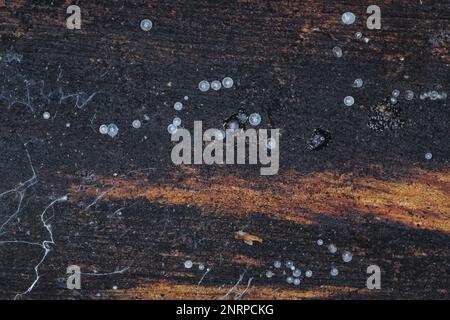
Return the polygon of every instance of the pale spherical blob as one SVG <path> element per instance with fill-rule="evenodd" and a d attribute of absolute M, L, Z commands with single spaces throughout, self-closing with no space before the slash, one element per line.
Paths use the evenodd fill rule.
<path fill-rule="evenodd" d="M 293 276 L 295 277 L 299 277 L 301 274 L 301 270 L 299 269 L 295 269 L 293 272 Z"/>
<path fill-rule="evenodd" d="M 102 134 L 107 134 L 108 132 L 108 126 L 103 124 L 103 126 L 102 124 L 99 128 L 99 132 Z"/>
<path fill-rule="evenodd" d="M 342 255 L 342 257 L 343 261 L 347 263 L 351 261 L 352 261 L 353 256 L 352 253 L 351 253 L 347 251 L 345 251 Z"/>
<path fill-rule="evenodd" d="M 140 128 L 141 126 L 141 121 L 139 120 L 134 120 L 132 123 L 132 127 L 136 129 Z"/>
<path fill-rule="evenodd" d="M 286 282 L 290 284 L 292 284 L 294 282 L 294 278 L 292 277 L 287 277 Z"/>
<path fill-rule="evenodd" d="M 338 275 L 339 273 L 338 269 L 336 268 L 332 268 L 330 271 L 330 275 L 334 277 Z"/>
<path fill-rule="evenodd" d="M 431 152 L 430 154 L 429 152 L 425 154 L 425 159 L 430 160 L 431 160 L 433 156 Z"/>
<path fill-rule="evenodd" d="M 119 129 L 118 129 L 117 125 L 113 124 L 110 124 L 108 127 L 108 135 L 112 137 L 115 137 L 118 133 Z"/>
<path fill-rule="evenodd" d="M 305 275 L 307 278 L 311 278 L 313 274 L 314 273 L 310 270 L 308 270 L 305 272 Z"/>
<path fill-rule="evenodd" d="M 300 285 L 300 281 L 301 283 L 300 279 L 296 278 L 295 280 L 294 278 L 293 284 L 297 286 Z"/>
<path fill-rule="evenodd" d="M 341 17 L 342 22 L 347 25 L 350 25 L 354 23 L 356 19 L 356 16 L 351 12 L 345 12 Z"/>
<path fill-rule="evenodd" d="M 399 98 L 400 92 L 400 91 L 396 89 L 392 91 L 392 96 L 397 98 L 398 96 Z"/>
<path fill-rule="evenodd" d="M 43 118 L 46 120 L 50 119 L 50 113 L 48 112 L 44 112 L 43 114 Z"/>
<path fill-rule="evenodd" d="M 140 24 L 141 29 L 146 32 L 151 30 L 153 26 L 153 24 L 151 20 L 149 19 L 143 19 Z"/>
<path fill-rule="evenodd" d="M 203 264 L 199 264 L 198 268 L 201 272 L 202 271 L 205 269 L 205 265 Z"/>
<path fill-rule="evenodd" d="M 174 105 L 174 109 L 177 111 L 181 111 L 183 108 L 183 104 L 180 102 L 176 102 Z"/>
<path fill-rule="evenodd" d="M 179 117 L 175 117 L 173 120 L 172 124 L 178 127 L 180 126 L 182 121 L 181 120 Z"/>
<path fill-rule="evenodd" d="M 355 101 L 353 97 L 352 96 L 348 96 L 344 98 L 344 104 L 347 106 L 351 106 L 353 105 Z"/>
<path fill-rule="evenodd" d="M 172 134 L 176 133 L 178 129 L 176 125 L 172 124 L 170 124 L 167 129 L 170 134 Z"/>
<path fill-rule="evenodd" d="M 318 244 L 316 245 L 322 246 L 324 242 L 323 241 L 322 239 L 318 239 L 316 243 Z"/>
<path fill-rule="evenodd" d="M 330 244 L 328 247 L 328 251 L 333 254 L 337 252 L 337 248 L 334 244 Z"/>
<path fill-rule="evenodd" d="M 267 271 L 266 272 L 266 277 L 268 278 L 272 278 L 274 274 L 273 273 L 273 272 L 269 270 Z"/>
<path fill-rule="evenodd" d="M 211 88 L 216 91 L 220 90 L 222 85 L 220 81 L 215 80 L 215 82 L 214 80 L 211 84 Z"/>
<path fill-rule="evenodd" d="M 339 47 L 337 46 L 333 48 L 332 51 L 334 56 L 338 58 L 341 58 L 343 54 L 342 51 L 343 50 Z"/>
<path fill-rule="evenodd" d="M 200 91 L 203 92 L 207 92 L 210 88 L 210 83 L 208 81 L 204 80 L 200 82 L 198 86 Z"/>
<path fill-rule="evenodd" d="M 249 123 L 253 126 L 258 126 L 261 122 L 262 118 L 261 117 L 258 113 L 254 113 L 249 116 Z"/>
<path fill-rule="evenodd" d="M 225 77 L 222 81 L 222 83 L 223 87 L 228 89 L 233 87 L 234 83 L 233 79 L 229 77 Z"/>
<path fill-rule="evenodd" d="M 274 261 L 274 267 L 278 269 L 279 268 L 281 267 L 281 262 L 279 261 Z"/>
<path fill-rule="evenodd" d="M 194 263 L 190 260 L 186 260 L 184 263 L 184 267 L 188 269 L 192 268 L 193 264 Z"/>
<path fill-rule="evenodd" d="M 363 85 L 363 80 L 359 78 L 357 79 L 355 79 L 354 82 L 354 87 L 359 88 L 361 88 Z"/>

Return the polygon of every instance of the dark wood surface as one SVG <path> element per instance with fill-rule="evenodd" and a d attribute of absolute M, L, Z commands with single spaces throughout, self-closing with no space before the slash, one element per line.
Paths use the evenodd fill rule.
<path fill-rule="evenodd" d="M 385 1 L 381 4 L 382 30 L 368 30 L 365 25 L 367 1 L 58 1 L 13 0 L 0 9 L 0 89 L 0 193 L 15 189 L 0 199 L 0 299 L 234 299 L 356 299 L 449 298 L 450 198 L 450 115 L 448 100 L 422 100 L 417 96 L 428 91 L 449 92 L 450 5 L 449 1 Z M 241 107 L 262 114 L 262 128 L 281 128 L 280 173 L 272 177 L 259 176 L 259 166 L 174 166 L 170 158 L 172 143 L 166 127 L 177 114 L 186 128 L 193 128 L 193 120 L 203 120 L 205 127 L 217 127 Z M 404 125 L 401 129 L 377 132 L 368 128 L 373 106 L 387 98 L 395 88 L 401 91 L 400 108 Z M 293 260 L 304 271 L 310 267 L 315 275 L 297 287 L 286 283 L 286 277 L 279 272 L 271 280 L 264 277 L 275 261 Z M 315 127 L 330 131 L 332 142 L 322 150 L 310 153 L 305 146 Z M 199 81 L 221 79 L 228 75 L 236 81 L 233 89 L 202 93 L 197 88 Z M 77 3 L 82 9 L 82 30 L 69 30 L 65 27 L 66 7 Z M 382 268 L 382 290 L 366 290 L 366 268 L 374 263 Z M 83 273 L 81 290 L 66 290 L 66 267 L 79 264 Z M 120 133 L 114 140 L 97 132 L 100 124 L 117 123 Z M 352 26 L 341 25 L 341 13 L 352 10 L 358 18 Z M 150 33 L 140 31 L 139 22 L 148 17 L 155 23 Z M 251 246 L 235 235 L 240 230 L 258 238 Z M 345 265 L 339 257 L 344 249 L 354 253 L 353 261 Z M 175 112 L 172 104 L 189 95 L 182 112 Z M 336 44 L 343 48 L 343 57 L 336 60 L 331 51 Z M 347 94 L 355 97 L 355 106 L 345 107 L 342 101 Z M 413 90 L 417 97 L 410 102 L 403 98 L 405 90 Z M 354 39 L 358 30 L 371 40 L 368 44 Z M 362 90 L 351 87 L 357 77 L 366 82 Z M 138 131 L 131 128 L 131 121 L 141 118 L 143 125 Z M 338 254 L 327 253 L 326 245 L 336 243 Z M 334 264 L 341 272 L 333 279 L 328 273 Z M 197 268 L 199 262 L 212 269 L 206 275 Z M 53 238 L 46 259 L 43 242 Z M 183 264 L 191 259 L 195 266 L 188 271 Z M 68 193 L 68 200 L 49 204 Z M 52 119 L 43 120 L 42 113 L 48 111 Z M 321 248 L 314 243 L 320 238 L 326 243 Z M 424 159 L 427 152 L 433 153 L 433 160 Z"/>

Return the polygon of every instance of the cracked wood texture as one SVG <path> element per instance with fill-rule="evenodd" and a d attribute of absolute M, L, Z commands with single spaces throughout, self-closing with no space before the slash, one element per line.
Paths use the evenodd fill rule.
<path fill-rule="evenodd" d="M 449 69 L 450 5 L 448 1 L 413 0 L 380 1 L 382 30 L 366 29 L 366 9 L 373 1 L 272 1 L 252 0 L 230 1 L 120 1 L 6 0 L 0 8 L 1 99 L 0 106 L 0 299 L 449 299 L 450 225 L 449 111 L 448 100 L 419 100 L 419 94 L 431 91 L 449 92 Z M 241 107 L 262 114 L 262 128 L 281 128 L 279 175 L 260 177 L 258 165 L 224 166 L 174 166 L 169 158 L 173 146 L 166 128 L 175 115 L 182 119 L 184 128 L 193 129 L 193 120 L 203 120 L 203 128 L 217 128 Z M 368 127 L 372 106 L 384 100 L 395 88 L 400 90 L 399 106 L 404 127 L 376 133 Z M 272 268 L 274 262 L 289 259 L 303 271 L 312 269 L 313 278 L 303 278 L 300 286 L 289 285 L 283 272 Z M 332 139 L 327 147 L 317 152 L 308 151 L 305 144 L 316 127 L 329 131 Z M 234 79 L 234 88 L 202 93 L 197 88 L 199 81 L 220 79 L 228 75 Z M 67 6 L 74 4 L 81 7 L 82 30 L 68 30 L 65 25 Z M 367 267 L 374 264 L 381 268 L 381 290 L 366 289 Z M 81 266 L 81 290 L 66 289 L 67 266 Z M 117 123 L 119 134 L 113 139 L 97 132 L 101 124 Z M 341 13 L 348 11 L 356 13 L 356 23 L 350 26 L 341 25 Z M 143 17 L 153 20 L 153 29 L 145 34 L 138 26 Z M 344 264 L 340 256 L 345 249 L 353 253 L 353 261 Z M 343 50 L 343 58 L 335 59 L 331 49 L 338 44 Z M 344 107 L 343 98 L 348 95 L 355 96 L 355 106 Z M 409 89 L 416 93 L 414 101 L 405 100 L 402 94 Z M 361 78 L 366 82 L 361 90 L 352 87 L 354 79 Z M 370 40 L 368 44 L 355 39 L 354 34 L 359 31 Z M 172 108 L 175 101 L 183 101 L 184 109 L 178 113 Z M 130 127 L 134 118 L 143 121 L 140 130 Z M 325 246 L 335 243 L 339 251 L 333 256 Z M 340 269 L 337 277 L 329 276 L 332 265 Z M 183 267 L 186 260 L 194 261 L 192 270 Z M 269 280 L 264 274 L 271 269 L 276 274 Z M 50 120 L 43 119 L 43 112 L 50 112 Z M 433 159 L 425 160 L 426 152 L 432 152 Z M 323 247 L 316 245 L 317 239 L 324 239 Z M 197 270 L 200 263 L 210 270 Z M 67 201 L 57 200 L 68 193 Z"/>

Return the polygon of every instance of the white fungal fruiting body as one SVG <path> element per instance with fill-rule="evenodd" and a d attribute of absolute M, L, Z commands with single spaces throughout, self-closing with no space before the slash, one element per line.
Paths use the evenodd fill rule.
<path fill-rule="evenodd" d="M 281 262 L 279 261 L 274 261 L 274 267 L 276 268 L 280 268 L 281 266 Z"/>
<path fill-rule="evenodd" d="M 432 153 L 426 153 L 425 155 L 425 159 L 430 160 L 431 160 L 433 156 Z"/>
<path fill-rule="evenodd" d="M 307 270 L 305 273 L 305 276 L 308 278 L 312 277 L 313 274 L 311 270 Z"/>
<path fill-rule="evenodd" d="M 396 89 L 392 91 L 392 96 L 397 98 L 398 96 L 399 98 L 400 92 L 400 91 Z"/>
<path fill-rule="evenodd" d="M 46 120 L 50 119 L 50 113 L 48 112 L 44 112 L 43 114 L 43 118 Z"/>
<path fill-rule="evenodd" d="M 322 239 L 318 239 L 316 243 L 318 244 L 316 245 L 322 246 L 323 244 L 323 240 Z"/>
<path fill-rule="evenodd" d="M 173 120 L 172 124 L 178 127 L 181 125 L 181 119 L 179 117 L 175 117 Z"/>

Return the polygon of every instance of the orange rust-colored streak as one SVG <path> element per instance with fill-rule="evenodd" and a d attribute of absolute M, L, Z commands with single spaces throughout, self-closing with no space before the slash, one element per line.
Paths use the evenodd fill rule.
<path fill-rule="evenodd" d="M 343 216 L 349 217 L 362 213 L 372 214 L 378 218 L 399 222 L 405 225 L 449 232 L 450 228 L 450 172 L 437 173 L 421 171 L 417 171 L 409 177 L 390 181 L 380 180 L 369 177 L 356 177 L 328 172 L 303 175 L 296 172 L 290 172 L 276 178 L 260 177 L 246 179 L 230 176 L 204 176 L 185 174 L 181 182 L 172 182 L 156 183 L 146 179 L 108 178 L 97 177 L 97 182 L 103 184 L 105 189 L 113 187 L 101 200 L 113 199 L 135 199 L 140 198 L 165 205 L 194 205 L 209 212 L 243 214 L 257 213 L 270 215 L 274 218 L 307 224 L 315 223 L 316 214 Z M 98 196 L 103 189 L 87 188 L 84 193 L 89 196 Z M 73 186 L 73 191 L 78 187 Z"/>
<path fill-rule="evenodd" d="M 174 300 L 180 299 L 199 300 L 234 299 L 234 295 L 241 293 L 246 290 L 241 299 L 268 300 L 317 299 L 331 298 L 337 295 L 347 295 L 353 293 L 364 294 L 368 295 L 374 293 L 367 289 L 347 287 L 322 286 L 307 290 L 289 289 L 278 289 L 268 286 L 258 286 L 247 288 L 243 285 L 239 286 L 231 293 L 227 297 L 226 295 L 230 289 L 229 287 L 205 286 L 198 287 L 197 285 L 182 284 L 166 281 L 149 284 L 143 284 L 139 287 L 126 290 L 110 292 L 114 295 L 114 299 L 128 299 L 151 300 L 161 299 Z"/>

